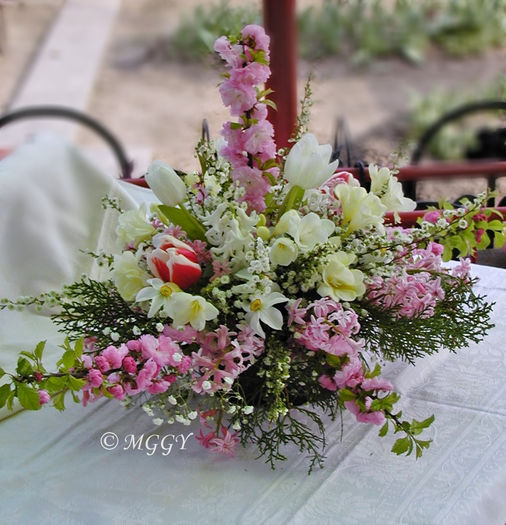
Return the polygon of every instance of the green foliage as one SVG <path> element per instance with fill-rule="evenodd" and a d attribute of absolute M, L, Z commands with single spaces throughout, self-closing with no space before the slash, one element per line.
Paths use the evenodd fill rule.
<path fill-rule="evenodd" d="M 361 319 L 360 335 L 365 339 L 367 347 L 372 351 L 380 354 L 386 359 L 392 361 L 399 358 L 413 363 L 416 358 L 436 353 L 446 348 L 451 351 L 467 347 L 472 342 L 479 343 L 494 325 L 490 321 L 490 315 L 494 304 L 487 303 L 484 296 L 476 295 L 472 288 L 476 281 L 464 279 L 441 273 L 436 275 L 440 276 L 445 298 L 438 302 L 433 316 L 424 317 L 422 312 L 418 316 L 409 318 L 398 316 L 393 308 L 385 309 L 372 304 L 362 305 L 368 310 L 368 316 Z"/>
<path fill-rule="evenodd" d="M 497 47 L 506 43 L 506 6 L 502 0 L 398 0 L 391 6 L 380 0 L 326 0 L 319 5 L 307 7 L 298 14 L 299 50 L 302 57 L 312 60 L 329 56 L 348 55 L 355 64 L 368 63 L 377 57 L 388 56 L 400 56 L 415 64 L 422 61 L 429 46 L 434 45 L 451 55 L 461 56 L 483 52 L 491 47 Z M 203 60 L 212 52 L 215 39 L 222 35 L 238 33 L 244 24 L 261 23 L 261 12 L 248 4 L 232 8 L 225 0 L 219 3 L 197 7 L 192 14 L 181 21 L 171 38 L 170 55 L 192 60 Z"/>
<path fill-rule="evenodd" d="M 489 85 L 484 88 L 474 92 L 463 89 L 453 90 L 445 90 L 437 89 L 423 96 L 412 93 L 411 97 L 406 139 L 415 142 L 420 138 L 427 128 L 448 112 L 462 105 L 473 101 L 491 99 L 506 100 L 506 76 L 500 75 Z M 476 132 L 469 124 L 469 119 L 461 119 L 444 126 L 434 137 L 427 147 L 427 154 L 436 159 L 443 160 L 454 160 L 463 158 L 466 149 L 473 145 Z M 496 117 L 500 112 L 487 112 L 487 114 Z"/>
<path fill-rule="evenodd" d="M 217 4 L 197 6 L 191 15 L 186 17 L 182 20 L 172 36 L 168 51 L 169 55 L 191 60 L 203 60 L 212 53 L 215 40 L 222 35 L 237 34 L 246 24 L 261 24 L 261 13 L 255 8 L 248 5 L 237 7 L 230 6 L 228 2 L 224 0 Z"/>
<path fill-rule="evenodd" d="M 144 333 L 158 334 L 156 327 L 157 321 L 153 319 L 148 319 L 146 314 L 139 308 L 132 308 L 119 294 L 112 281 L 100 282 L 84 277 L 79 281 L 64 287 L 61 311 L 52 317 L 53 321 L 60 327 L 61 331 L 69 335 L 70 339 L 79 339 L 85 334 L 89 337 L 95 337 L 98 346 L 103 348 L 118 341 L 127 341 L 138 337 L 134 333 L 135 326 Z"/>

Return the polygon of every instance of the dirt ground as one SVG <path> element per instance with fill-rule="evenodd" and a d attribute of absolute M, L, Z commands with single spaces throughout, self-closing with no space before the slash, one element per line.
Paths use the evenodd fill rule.
<path fill-rule="evenodd" d="M 124 0 L 88 106 L 89 113 L 97 117 L 115 132 L 128 147 L 150 147 L 154 157 L 161 158 L 181 169 L 194 169 L 193 147 L 199 139 L 202 119 L 208 118 L 212 135 L 216 136 L 222 124 L 228 117 L 227 110 L 223 107 L 217 89 L 220 71 L 214 67 L 165 60 L 156 51 L 177 24 L 182 15 L 190 13 L 200 0 Z M 483 56 L 461 60 L 451 60 L 435 53 L 419 68 L 396 59 L 379 61 L 364 70 L 354 69 L 338 58 L 312 63 L 301 61 L 299 65 L 299 94 L 309 73 L 314 75 L 312 120 L 311 129 L 322 142 L 331 142 L 337 116 L 346 117 L 353 138 L 367 153 L 367 160 L 390 163 L 392 151 L 398 148 L 388 124 L 406 112 L 410 91 L 425 93 L 435 88 L 457 88 L 472 92 L 489 83 L 501 73 L 506 73 L 506 49 L 490 51 Z M 63 0 L 32 0 L 19 7 L 8 9 L 9 50 L 0 58 L 0 109 L 5 108 L 39 42 Z M 477 182 L 444 190 L 449 197 L 477 189 Z M 433 184 L 426 184 L 419 193 L 424 198 L 440 196 L 442 190 Z M 88 138 L 84 134 L 80 140 L 86 145 Z M 297 2 L 304 5 L 311 1 Z"/>

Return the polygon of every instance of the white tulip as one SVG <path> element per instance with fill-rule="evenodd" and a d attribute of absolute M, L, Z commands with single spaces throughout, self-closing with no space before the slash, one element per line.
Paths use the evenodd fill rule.
<path fill-rule="evenodd" d="M 159 200 L 164 204 L 170 206 L 175 206 L 185 200 L 186 196 L 186 186 L 183 181 L 170 166 L 162 161 L 156 160 L 150 164 L 145 178 L 149 186 Z"/>
<path fill-rule="evenodd" d="M 319 187 L 322 184 L 334 173 L 338 165 L 338 160 L 328 164 L 332 153 L 332 147 L 328 144 L 324 145 L 320 145 L 314 135 L 308 133 L 303 136 L 291 149 L 286 159 L 285 165 L 284 176 L 291 185 L 295 185 L 306 189 Z"/>

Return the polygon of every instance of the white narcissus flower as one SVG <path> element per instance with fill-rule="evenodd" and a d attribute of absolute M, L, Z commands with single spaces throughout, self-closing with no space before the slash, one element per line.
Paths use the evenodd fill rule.
<path fill-rule="evenodd" d="M 146 220 L 147 208 L 146 204 L 144 202 L 138 209 L 125 212 L 119 216 L 116 232 L 120 241 L 125 245 L 132 243 L 137 246 L 141 242 L 150 239 L 156 229 Z"/>
<path fill-rule="evenodd" d="M 187 191 L 185 183 L 169 165 L 159 160 L 155 160 L 150 164 L 145 178 L 149 186 L 159 200 L 164 204 L 170 206 L 175 206 L 182 202 L 186 199 L 186 195 Z"/>
<path fill-rule="evenodd" d="M 275 240 L 269 251 L 269 257 L 272 263 L 275 265 L 287 266 L 292 263 L 296 259 L 298 254 L 298 250 L 297 246 L 294 241 L 286 237 L 282 237 Z"/>
<path fill-rule="evenodd" d="M 266 294 L 254 296 L 249 305 L 242 307 L 247 311 L 246 320 L 254 332 L 261 337 L 265 339 L 265 333 L 260 324 L 260 321 L 272 328 L 276 330 L 281 330 L 283 323 L 283 317 L 280 311 L 274 305 L 289 301 L 288 299 L 279 292 L 274 292 Z"/>
<path fill-rule="evenodd" d="M 119 255 L 115 255 L 114 260 L 112 276 L 115 284 L 122 298 L 127 301 L 133 301 L 138 293 L 146 284 L 149 276 L 146 272 L 139 267 L 137 259 L 133 253 L 129 252 L 124 252 Z"/>
<path fill-rule="evenodd" d="M 175 294 L 166 309 L 169 316 L 173 320 L 173 324 L 176 328 L 180 328 L 189 323 L 195 330 L 200 331 L 204 329 L 206 322 L 215 319 L 219 313 L 218 309 L 204 299 L 203 297 L 189 294 L 185 292 Z"/>
<path fill-rule="evenodd" d="M 416 207 L 416 202 L 404 196 L 402 186 L 398 180 L 386 166 L 380 169 L 375 165 L 370 165 L 368 169 L 371 180 L 371 192 L 378 196 L 383 204 L 386 206 L 387 211 L 396 212 L 404 212 L 413 211 Z"/>
<path fill-rule="evenodd" d="M 148 318 L 151 318 L 156 315 L 161 308 L 166 318 L 167 317 L 171 317 L 169 307 L 175 296 L 183 293 L 177 285 L 173 283 L 166 283 L 160 279 L 156 278 L 154 279 L 150 279 L 146 282 L 151 285 L 142 289 L 137 293 L 135 300 L 137 302 L 152 301 L 148 313 Z"/>
<path fill-rule="evenodd" d="M 322 274 L 322 282 L 316 291 L 323 297 L 329 296 L 336 301 L 352 301 L 360 297 L 365 293 L 366 289 L 365 285 L 363 281 L 364 277 L 363 273 L 359 270 L 355 269 L 350 269 L 349 265 L 353 263 L 355 259 L 355 255 L 340 251 L 329 256 L 325 267 Z"/>
<path fill-rule="evenodd" d="M 303 136 L 291 149 L 286 159 L 284 171 L 284 176 L 292 186 L 298 186 L 305 189 L 320 187 L 335 171 L 339 163 L 338 160 L 328 164 L 332 153 L 332 147 L 328 144 L 324 145 L 320 145 L 314 135 L 308 133 Z"/>
<path fill-rule="evenodd" d="M 315 213 L 311 212 L 303 217 L 295 210 L 290 210 L 283 214 L 275 228 L 274 233 L 279 234 L 288 233 L 294 240 L 299 249 L 304 253 L 310 251 L 318 244 L 326 242 L 335 229 L 334 223 L 327 219 L 322 219 Z"/>
<path fill-rule="evenodd" d="M 367 228 L 381 225 L 383 221 L 383 216 L 386 211 L 386 207 L 375 194 L 369 193 L 362 187 L 356 187 L 345 184 L 340 184 L 335 187 L 334 192 L 341 204 L 342 222 L 343 226 L 347 227 L 348 233 Z"/>

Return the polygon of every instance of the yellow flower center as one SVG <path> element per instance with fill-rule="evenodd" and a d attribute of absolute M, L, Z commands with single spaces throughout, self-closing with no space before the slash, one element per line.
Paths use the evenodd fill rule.
<path fill-rule="evenodd" d="M 253 311 L 257 311 L 261 309 L 262 305 L 262 301 L 260 299 L 256 299 L 251 303 L 250 308 L 250 310 Z"/>
<path fill-rule="evenodd" d="M 198 300 L 194 300 L 191 304 L 191 311 L 192 317 L 196 316 L 197 315 L 201 312 L 202 308 L 202 307 L 199 301 Z"/>
<path fill-rule="evenodd" d="M 163 297 L 168 297 L 172 295 L 173 291 L 169 284 L 165 284 L 160 287 L 159 292 Z"/>

